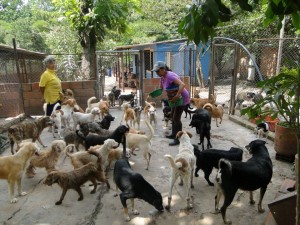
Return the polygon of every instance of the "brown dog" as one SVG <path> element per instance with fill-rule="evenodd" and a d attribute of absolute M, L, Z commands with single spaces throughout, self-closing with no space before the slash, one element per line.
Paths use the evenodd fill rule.
<path fill-rule="evenodd" d="M 212 118 L 215 118 L 216 122 L 216 126 L 218 127 L 218 117 L 220 120 L 220 124 L 221 124 L 224 112 L 224 108 L 222 107 L 225 105 L 220 105 L 220 104 L 216 106 L 209 103 L 207 103 L 202 107 L 205 109 L 209 112 Z"/>
<path fill-rule="evenodd" d="M 66 147 L 65 141 L 61 140 L 56 140 L 52 142 L 51 147 L 51 148 L 47 150 L 40 153 L 39 156 L 33 156 L 31 159 L 30 164 L 27 169 L 26 172 L 27 177 L 31 178 L 34 177 L 35 173 L 34 171 L 35 167 L 44 167 L 46 170 L 48 174 L 53 170 L 55 170 L 55 166 L 58 160 L 60 155 L 64 150 Z"/>
<path fill-rule="evenodd" d="M 36 153 L 38 154 L 39 149 L 37 145 L 37 144 L 30 142 L 26 142 L 21 144 L 21 147 L 18 152 L 14 155 L 12 155 L 0 157 L 0 179 L 5 179 L 8 181 L 10 194 L 10 201 L 11 203 L 15 203 L 19 200 L 18 199 L 14 197 L 14 190 L 15 182 L 17 182 L 18 188 L 18 194 L 19 196 L 23 196 L 27 194 L 27 193 L 22 191 L 22 176 L 28 165 L 32 156 Z"/>
<path fill-rule="evenodd" d="M 20 147 L 19 145 L 22 140 L 28 139 L 32 139 L 32 142 L 35 142 L 37 139 L 43 147 L 46 147 L 42 142 L 40 138 L 41 132 L 42 134 L 43 129 L 47 127 L 50 121 L 50 117 L 46 116 L 45 116 L 35 119 L 22 121 L 21 123 L 11 126 L 8 130 L 8 136 L 10 141 L 11 149 L 11 153 L 14 154 L 14 150 L 13 149 L 15 141 L 17 145 L 17 152 Z"/>
<path fill-rule="evenodd" d="M 203 108 L 203 106 L 207 103 L 215 104 L 216 100 L 216 95 L 217 94 L 213 95 L 211 93 L 210 98 L 191 98 L 190 101 L 191 106 L 195 106 L 197 108 Z"/>
<path fill-rule="evenodd" d="M 108 101 L 100 101 L 99 104 L 99 106 L 98 106 L 100 110 L 101 119 L 103 119 L 105 115 L 105 114 L 109 114 L 109 106 L 110 106 Z"/>
<path fill-rule="evenodd" d="M 129 103 L 124 103 L 123 102 L 122 107 L 124 110 L 124 119 L 126 123 L 126 125 L 128 125 L 129 127 L 128 120 L 130 123 L 130 127 L 132 127 L 135 123 L 136 119 L 136 115 L 134 109 L 130 108 L 130 107 Z"/>
<path fill-rule="evenodd" d="M 87 182 L 87 181 L 91 181 L 93 183 L 94 187 L 94 188 L 91 192 L 92 194 L 96 192 L 97 186 L 97 182 L 96 180 L 106 183 L 108 190 L 110 187 L 110 185 L 104 174 L 103 170 L 102 170 L 101 166 L 96 167 L 94 163 L 88 163 L 88 164 L 69 172 L 57 171 L 53 171 L 47 175 L 46 180 L 45 178 L 44 184 L 50 186 L 55 183 L 57 183 L 62 189 L 62 193 L 60 199 L 54 204 L 59 205 L 60 205 L 64 199 L 65 195 L 69 189 L 74 189 L 79 195 L 78 201 L 84 200 L 83 199 L 83 194 L 80 186 Z M 101 159 L 100 155 L 98 159 L 100 159 L 101 161 Z"/>

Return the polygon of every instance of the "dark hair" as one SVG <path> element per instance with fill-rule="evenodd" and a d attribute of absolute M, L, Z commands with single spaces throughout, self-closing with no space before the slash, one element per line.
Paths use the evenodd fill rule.
<path fill-rule="evenodd" d="M 164 69 L 166 69 L 168 71 L 173 71 L 166 65 Z"/>

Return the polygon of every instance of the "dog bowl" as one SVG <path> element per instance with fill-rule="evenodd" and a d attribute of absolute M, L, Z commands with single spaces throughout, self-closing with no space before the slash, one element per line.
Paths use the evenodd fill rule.
<path fill-rule="evenodd" d="M 170 107 L 174 107 L 183 105 L 183 98 L 181 97 L 175 102 L 168 101 Z"/>
<path fill-rule="evenodd" d="M 152 98 L 158 97 L 158 96 L 162 95 L 163 90 L 162 89 L 158 89 L 154 91 L 150 93 L 149 92 L 149 96 Z"/>

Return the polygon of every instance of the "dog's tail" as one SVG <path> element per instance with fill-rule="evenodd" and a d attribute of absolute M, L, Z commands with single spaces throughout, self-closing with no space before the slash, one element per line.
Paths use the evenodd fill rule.
<path fill-rule="evenodd" d="M 219 169 L 221 172 L 222 174 L 223 172 L 229 175 L 230 177 L 232 174 L 232 166 L 230 161 L 226 159 L 222 158 L 219 161 Z"/>
<path fill-rule="evenodd" d="M 212 112 L 213 108 L 213 105 L 211 103 L 207 103 L 202 107 L 205 109 L 211 112 Z"/>
<path fill-rule="evenodd" d="M 96 99 L 96 97 L 94 96 L 90 98 L 87 100 L 87 105 L 89 109 L 91 109 L 91 105 L 92 101 Z"/>
<path fill-rule="evenodd" d="M 55 114 L 55 112 L 60 105 L 60 103 L 56 103 L 53 108 L 53 110 L 51 114 L 51 116 L 52 118 Z"/>
<path fill-rule="evenodd" d="M 170 163 L 171 167 L 177 170 L 181 170 L 184 166 L 184 162 L 183 161 L 179 161 L 175 162 L 172 156 L 167 154 L 166 156 L 165 154 L 166 159 L 167 157 Z"/>
<path fill-rule="evenodd" d="M 77 131 L 76 129 L 76 134 L 77 136 L 85 141 L 86 139 L 86 137 L 80 134 L 78 129 Z"/>
<path fill-rule="evenodd" d="M 145 122 L 150 131 L 150 134 L 148 135 L 147 136 L 148 141 L 150 141 L 154 135 L 154 130 L 150 123 L 149 124 L 148 120 L 145 120 Z"/>

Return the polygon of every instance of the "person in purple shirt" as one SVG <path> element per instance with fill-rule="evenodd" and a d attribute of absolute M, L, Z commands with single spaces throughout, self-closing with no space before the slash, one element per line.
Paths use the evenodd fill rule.
<path fill-rule="evenodd" d="M 181 81 L 179 77 L 176 73 L 172 72 L 165 62 L 161 61 L 157 61 L 154 65 L 152 71 L 156 72 L 161 79 L 160 83 L 163 90 L 167 92 L 168 99 L 171 104 L 172 129 L 172 133 L 166 137 L 173 140 L 169 145 L 171 146 L 178 145 L 179 141 L 176 137 L 177 132 L 182 130 L 182 126 L 181 117 L 183 112 L 186 105 L 190 103 L 190 99 L 188 91 L 185 88 L 185 84 Z"/>

